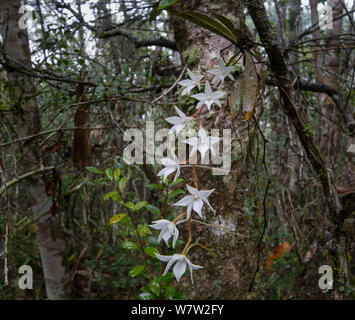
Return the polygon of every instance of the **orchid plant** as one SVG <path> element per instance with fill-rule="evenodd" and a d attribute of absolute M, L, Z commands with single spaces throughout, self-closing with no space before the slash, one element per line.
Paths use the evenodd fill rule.
<path fill-rule="evenodd" d="M 186 79 L 178 83 L 186 88 L 182 91 L 182 95 L 190 95 L 191 90 L 197 86 L 200 90 L 201 86 L 200 82 L 203 78 L 203 76 L 197 75 L 197 76 L 193 73 L 187 68 L 188 73 L 190 77 L 190 79 Z"/>
<path fill-rule="evenodd" d="M 204 267 L 192 263 L 187 256 L 189 248 L 193 246 L 192 241 L 191 222 L 192 224 L 192 213 L 195 212 L 200 219 L 204 220 L 205 216 L 203 212 L 204 204 L 216 213 L 209 202 L 208 197 L 216 190 L 203 190 L 199 189 L 197 181 L 196 165 L 191 164 L 194 183 L 194 187 L 187 184 L 186 187 L 189 193 L 174 204 L 174 206 L 187 207 L 186 212 L 182 213 L 172 221 L 165 219 L 154 221 L 150 227 L 160 231 L 158 238 L 159 243 L 162 239 L 169 247 L 169 239 L 173 238 L 172 247 L 174 248 L 179 235 L 177 224 L 187 222 L 188 230 L 188 239 L 182 252 L 171 255 L 162 255 L 155 253 L 156 258 L 167 263 L 163 276 L 165 275 L 174 264 L 173 273 L 178 282 L 189 266 L 191 277 L 191 281 L 193 282 L 192 274 L 193 270 L 197 270 Z M 192 117 L 186 116 L 180 109 L 175 106 L 175 110 L 179 116 L 167 117 L 166 121 L 173 125 L 168 134 L 176 133 L 177 137 L 186 126 L 190 129 L 190 122 L 197 119 L 198 131 L 197 135 L 189 138 L 182 142 L 192 146 L 192 150 L 189 156 L 190 158 L 199 151 L 201 155 L 201 161 L 205 158 L 206 153 L 210 150 L 213 157 L 216 153 L 213 145 L 219 142 L 220 138 L 209 136 L 205 129 L 200 125 L 200 113 L 205 106 L 209 112 L 214 104 L 221 108 L 222 106 L 220 100 L 225 94 L 225 92 L 219 91 L 213 91 L 209 81 L 205 80 L 205 86 L 204 91 L 190 96 L 198 100 L 196 116 Z M 161 158 L 161 164 L 165 167 L 158 172 L 158 176 L 163 176 L 163 180 L 166 181 L 169 175 L 175 172 L 174 182 L 179 177 L 181 162 L 173 152 L 172 158 Z M 225 77 L 234 80 L 231 74 L 232 67 L 227 67 L 222 57 L 219 57 L 219 68 L 207 71 L 214 75 L 212 85 L 219 84 L 224 82 Z M 201 84 L 204 76 L 194 74 L 191 70 L 187 69 L 190 79 L 186 79 L 177 83 L 184 87 L 181 95 L 190 95 L 192 89 L 196 87 L 201 90 Z M 185 216 L 187 220 L 179 220 Z"/>

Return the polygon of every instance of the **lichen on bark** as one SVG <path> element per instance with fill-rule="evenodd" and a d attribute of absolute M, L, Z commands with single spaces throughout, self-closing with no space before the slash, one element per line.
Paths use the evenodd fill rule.
<path fill-rule="evenodd" d="M 255 269 L 256 255 L 255 244 L 249 233 L 249 217 L 242 213 L 243 204 L 246 196 L 246 190 L 247 180 L 242 171 L 244 167 L 248 142 L 254 131 L 254 125 L 244 120 L 244 116 L 240 109 L 233 118 L 227 99 L 235 82 L 228 80 L 217 89 L 227 93 L 222 102 L 223 109 L 213 107 L 212 113 L 205 110 L 201 113 L 203 128 L 219 129 L 231 129 L 233 139 L 238 135 L 238 143 L 232 143 L 232 159 L 231 170 L 228 176 L 213 176 L 210 170 L 197 169 L 199 188 L 206 190 L 215 188 L 217 190 L 210 196 L 210 201 L 217 214 L 213 215 L 210 210 L 205 212 L 207 218 L 206 223 L 214 226 L 193 223 L 193 239 L 210 250 L 205 250 L 196 245 L 188 253 L 192 262 L 204 266 L 204 269 L 194 272 L 195 285 L 191 285 L 189 277 L 181 278 L 180 286 L 189 299 L 242 299 L 248 297 L 248 287 Z M 212 78 L 206 71 L 216 67 L 218 63 L 218 58 L 221 53 L 226 60 L 237 52 L 229 41 L 211 32 L 175 16 L 170 19 L 174 29 L 177 47 L 182 57 L 182 62 L 187 64 L 193 72 L 206 75 L 206 80 L 211 82 Z M 192 11 L 202 13 L 211 16 L 211 9 L 222 15 L 234 15 L 237 22 L 243 21 L 244 15 L 240 4 L 234 1 L 204 1 L 178 2 L 173 8 L 179 11 Z M 188 184 L 193 185 L 193 179 L 190 168 L 181 168 L 182 175 Z M 183 104 L 184 99 L 176 98 L 182 103 L 179 107 L 190 116 L 191 105 Z M 254 114 L 259 115 L 262 106 L 262 100 L 258 98 Z M 221 224 L 233 232 L 227 233 L 216 227 Z M 187 236 L 185 228 L 181 223 L 181 233 L 183 239 Z M 241 72 L 240 68 L 236 68 L 235 77 Z M 262 84 L 259 92 L 264 89 Z"/>
<path fill-rule="evenodd" d="M 181 55 L 183 63 L 187 65 L 190 69 L 191 68 L 199 64 L 201 57 L 201 50 L 198 46 L 194 46 L 194 44 L 192 47 L 183 51 Z"/>

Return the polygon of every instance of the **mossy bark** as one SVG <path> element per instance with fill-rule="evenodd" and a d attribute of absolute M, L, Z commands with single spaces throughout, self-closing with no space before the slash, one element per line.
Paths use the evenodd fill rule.
<path fill-rule="evenodd" d="M 36 223 L 36 232 L 41 255 L 47 295 L 48 299 L 64 299 L 67 297 L 65 288 L 66 272 L 62 262 L 64 247 L 63 233 L 59 224 L 59 213 L 56 217 L 54 223 L 44 222 L 43 219 L 36 219 L 43 200 L 48 198 L 46 193 L 45 182 L 38 176 L 34 175 L 28 178 L 28 183 L 24 192 L 31 191 L 28 193 Z M 7 74 L 8 78 L 11 83 L 9 93 L 9 97 L 11 98 L 12 106 L 16 113 L 16 125 L 15 130 L 19 137 L 23 137 L 33 135 L 41 131 L 41 124 L 39 110 L 36 98 L 35 86 L 32 80 L 17 72 L 12 68 L 7 68 Z M 2 0 L 0 3 L 0 17 L 1 22 L 0 29 L 4 45 L 4 55 L 10 64 L 15 60 L 19 63 L 25 66 L 31 67 L 31 58 L 27 30 L 19 28 L 19 9 L 21 5 L 21 0 Z M 23 156 L 21 160 L 22 169 L 27 172 L 34 168 L 42 168 L 45 162 L 40 151 L 38 142 L 35 140 L 28 145 L 21 145 L 21 150 L 23 150 Z"/>
<path fill-rule="evenodd" d="M 216 211 L 216 216 L 206 210 L 207 224 L 221 225 L 234 232 L 233 234 L 224 232 L 225 229 L 193 223 L 193 240 L 213 251 L 214 255 L 198 246 L 194 246 L 188 254 L 192 262 L 204 266 L 204 269 L 194 272 L 194 285 L 191 285 L 189 277 L 184 277 L 180 282 L 180 286 L 189 299 L 243 299 L 248 297 L 248 290 L 256 265 L 256 245 L 251 238 L 248 218 L 243 211 L 243 203 L 247 195 L 245 190 L 247 183 L 246 176 L 243 172 L 249 141 L 253 133 L 254 124 L 252 118 L 248 123 L 245 119 L 241 110 L 232 118 L 227 98 L 236 82 L 226 81 L 224 85 L 217 89 L 227 92 L 222 104 L 223 108 L 213 107 L 214 113 L 209 114 L 205 108 L 201 115 L 201 125 L 206 129 L 232 129 L 232 141 L 236 139 L 236 131 L 238 136 L 238 143 L 232 144 L 232 159 L 231 172 L 225 176 L 215 176 L 208 170 L 197 168 L 198 184 L 200 189 L 217 189 L 210 198 L 211 205 Z M 174 28 L 176 45 L 181 55 L 183 63 L 196 73 L 205 74 L 207 70 L 214 68 L 218 65 L 218 58 L 221 52 L 226 59 L 235 54 L 236 50 L 229 41 L 209 31 L 172 15 L 171 22 Z M 211 16 L 211 10 L 235 20 L 237 26 L 243 21 L 244 17 L 242 7 L 234 1 L 223 1 L 219 0 L 211 1 L 204 0 L 200 1 L 182 1 L 173 6 L 175 10 L 201 13 Z M 193 185 L 193 178 L 190 168 L 183 168 L 182 175 L 189 184 Z M 181 108 L 189 114 L 196 111 L 195 106 L 182 104 Z M 256 116 L 260 113 L 262 104 L 259 99 L 255 111 Z M 211 81 L 212 77 L 207 76 L 207 80 Z"/>
<path fill-rule="evenodd" d="M 295 91 L 287 74 L 288 70 L 280 48 L 277 41 L 275 32 L 272 28 L 262 1 L 258 0 L 246 0 L 245 3 L 249 13 L 254 23 L 263 45 L 267 53 L 274 80 L 279 88 L 284 110 L 292 122 L 296 130 L 298 136 L 321 185 L 328 211 L 329 225 L 328 231 L 329 237 L 325 241 L 328 245 L 329 251 L 333 259 L 334 269 L 334 273 L 336 281 L 336 286 L 345 285 L 347 272 L 347 265 L 345 240 L 343 227 L 345 216 L 333 179 L 326 165 L 324 157 L 317 146 L 312 132 L 305 123 L 300 112 L 300 106 L 295 100 Z"/>

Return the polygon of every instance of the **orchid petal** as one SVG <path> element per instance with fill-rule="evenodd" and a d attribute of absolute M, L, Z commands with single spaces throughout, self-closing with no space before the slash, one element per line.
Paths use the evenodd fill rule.
<path fill-rule="evenodd" d="M 174 183 L 180 175 L 180 167 L 178 167 L 178 168 L 175 175 L 174 179 Z"/>
<path fill-rule="evenodd" d="M 176 116 L 172 116 L 174 117 L 169 117 L 165 119 L 166 121 L 170 123 L 175 125 L 181 122 L 181 118 Z"/>
<path fill-rule="evenodd" d="M 193 285 L 193 272 L 191 271 L 195 270 L 200 269 L 205 267 L 201 266 L 200 266 L 192 264 L 188 258 L 185 258 L 186 261 L 188 265 L 190 271 L 191 281 Z"/>
<path fill-rule="evenodd" d="M 184 79 L 186 80 L 183 80 L 177 83 L 179 84 L 186 87 L 193 85 L 193 81 L 189 79 Z"/>
<path fill-rule="evenodd" d="M 204 159 L 205 157 L 206 152 L 210 149 L 208 145 L 206 144 L 200 144 L 198 148 L 198 150 L 199 150 L 201 154 L 201 158 Z"/>
<path fill-rule="evenodd" d="M 169 270 L 176 260 L 175 261 L 172 257 L 171 259 L 166 266 L 165 270 L 164 271 L 163 276 L 166 275 Z"/>
<path fill-rule="evenodd" d="M 187 264 L 185 260 L 186 259 L 180 260 L 178 260 L 173 269 L 173 272 L 176 278 L 176 279 L 178 283 L 180 279 L 183 274 L 185 273 Z"/>
<path fill-rule="evenodd" d="M 201 210 L 203 206 L 203 201 L 199 198 L 195 200 L 194 199 L 193 205 L 193 209 L 203 220 L 203 214 L 202 216 Z"/>
<path fill-rule="evenodd" d="M 199 192 L 198 189 L 195 188 L 191 186 L 186 184 L 186 186 L 189 192 L 193 195 L 198 195 Z"/>
<path fill-rule="evenodd" d="M 189 195 L 190 196 L 186 196 L 180 200 L 176 203 L 173 205 L 178 206 L 187 206 L 191 204 L 193 202 L 194 198 L 193 196 Z"/>
<path fill-rule="evenodd" d="M 175 248 L 175 245 L 177 240 L 179 236 L 179 231 L 176 227 L 175 230 L 173 241 L 173 248 Z"/>
<path fill-rule="evenodd" d="M 192 202 L 188 205 L 187 210 L 187 219 L 189 219 L 191 215 L 193 204 L 193 202 Z"/>
<path fill-rule="evenodd" d="M 166 256 L 155 253 L 155 255 L 160 261 L 165 262 L 169 261 L 171 260 L 173 256 Z"/>
<path fill-rule="evenodd" d="M 191 97 L 201 101 L 206 100 L 207 98 L 206 94 L 202 93 L 197 93 L 199 94 L 195 94 L 191 96 Z"/>
<path fill-rule="evenodd" d="M 212 96 L 213 93 L 210 85 L 208 81 L 206 81 L 205 92 L 206 96 Z"/>

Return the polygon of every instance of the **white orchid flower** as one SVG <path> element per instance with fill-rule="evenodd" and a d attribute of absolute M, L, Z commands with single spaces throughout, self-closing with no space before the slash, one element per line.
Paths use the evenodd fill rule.
<path fill-rule="evenodd" d="M 223 107 L 218 99 L 225 95 L 225 92 L 217 91 L 213 92 L 210 85 L 208 81 L 206 81 L 205 89 L 205 93 L 199 93 L 191 96 L 194 98 L 198 100 L 200 100 L 199 101 L 196 107 L 198 109 L 204 105 L 204 103 L 207 107 L 210 112 L 211 105 L 214 103 L 218 105 L 219 107 Z"/>
<path fill-rule="evenodd" d="M 172 153 L 174 158 L 174 159 L 167 158 L 163 158 L 160 160 L 164 167 L 166 168 L 164 168 L 158 172 L 157 176 L 164 176 L 164 182 L 170 174 L 176 171 L 176 172 L 174 179 L 175 182 L 178 177 L 179 177 L 180 173 L 180 169 L 179 160 L 174 153 Z"/>
<path fill-rule="evenodd" d="M 179 235 L 179 232 L 174 223 L 168 220 L 164 219 L 159 219 L 161 220 L 153 221 L 153 225 L 149 225 L 150 227 L 161 231 L 158 237 L 158 242 L 159 242 L 163 239 L 168 247 L 169 247 L 168 241 L 173 235 L 173 248 L 175 248 L 175 245 Z"/>
<path fill-rule="evenodd" d="M 187 219 L 189 219 L 191 214 L 192 209 L 199 215 L 201 219 L 205 219 L 201 211 L 202 207 L 203 207 L 203 203 L 206 203 L 210 208 L 213 212 L 215 212 L 208 200 L 208 197 L 213 193 L 215 189 L 207 190 L 199 190 L 188 185 L 186 185 L 188 190 L 189 191 L 191 195 L 186 196 L 173 205 L 178 206 L 187 206 Z"/>
<path fill-rule="evenodd" d="M 193 147 L 190 156 L 195 152 L 198 150 L 201 154 L 202 160 L 204 159 L 205 155 L 208 150 L 211 150 L 212 157 L 216 155 L 213 145 L 222 139 L 217 137 L 211 136 L 207 136 L 207 134 L 203 127 L 201 126 L 198 132 L 198 136 L 197 137 L 193 137 L 185 140 L 183 142 L 188 144 L 192 146 Z"/>
<path fill-rule="evenodd" d="M 195 87 L 198 86 L 199 90 L 200 88 L 200 82 L 203 77 L 204 76 L 198 75 L 194 75 L 194 73 L 190 70 L 187 67 L 187 69 L 190 79 L 186 79 L 182 81 L 181 81 L 177 83 L 185 87 L 186 87 L 182 92 L 181 94 L 183 95 L 188 94 L 186 95 L 190 95 L 191 90 Z"/>
<path fill-rule="evenodd" d="M 173 270 L 174 275 L 178 283 L 181 277 L 185 272 L 186 270 L 187 265 L 190 269 L 191 281 L 193 285 L 193 280 L 192 271 L 194 270 L 204 268 L 201 266 L 195 265 L 191 263 L 189 259 L 183 254 L 175 254 L 171 256 L 167 256 L 156 254 L 155 254 L 157 258 L 161 261 L 165 262 L 169 262 L 168 263 L 163 274 L 164 276 L 168 272 L 172 265 L 175 263 Z"/>
<path fill-rule="evenodd" d="M 224 83 L 225 76 L 231 79 L 233 81 L 235 80 L 231 72 L 232 71 L 234 67 L 233 66 L 227 67 L 226 66 L 224 61 L 222 57 L 220 55 L 219 60 L 219 68 L 217 69 L 212 69 L 207 71 L 215 76 L 212 82 L 212 84 L 215 84 L 219 79 Z"/>
<path fill-rule="evenodd" d="M 186 125 L 190 128 L 190 121 L 194 119 L 190 117 L 188 117 L 179 109 L 175 106 L 175 109 L 179 116 L 175 116 L 166 118 L 165 120 L 174 125 L 173 126 L 169 131 L 169 134 L 176 132 L 177 137 L 181 131 Z"/>

